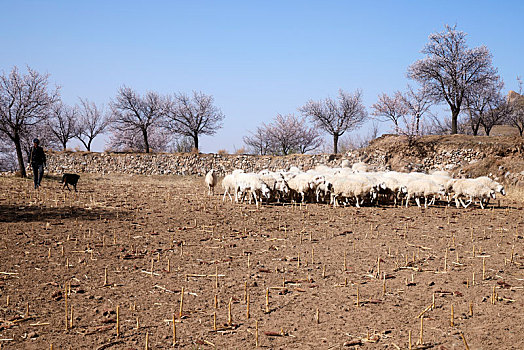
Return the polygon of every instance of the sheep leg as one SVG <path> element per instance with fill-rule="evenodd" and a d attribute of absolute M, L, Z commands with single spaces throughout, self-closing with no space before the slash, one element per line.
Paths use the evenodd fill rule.
<path fill-rule="evenodd" d="M 424 206 L 426 210 L 428 206 L 427 197 L 426 195 L 424 198 L 425 200 L 425 204 L 424 202 L 425 205 Z"/>
<path fill-rule="evenodd" d="M 358 196 L 355 196 L 356 200 L 356 207 L 360 208 L 359 200 Z"/>
<path fill-rule="evenodd" d="M 415 196 L 415 201 L 418 207 L 421 207 L 420 202 L 420 200 L 418 196 L 416 198 Z"/>
<path fill-rule="evenodd" d="M 462 200 L 463 199 L 459 199 L 461 204 L 462 204 L 464 208 L 466 208 L 472 203 L 472 199 L 471 201 L 470 199 L 466 205 Z"/>
<path fill-rule="evenodd" d="M 233 199 L 228 189 L 226 189 L 223 196 L 223 201 L 224 203 L 226 194 L 228 195 L 231 202 L 233 201 Z"/>

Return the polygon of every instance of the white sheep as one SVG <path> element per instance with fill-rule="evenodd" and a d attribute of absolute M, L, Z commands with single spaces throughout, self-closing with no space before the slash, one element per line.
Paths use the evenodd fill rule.
<path fill-rule="evenodd" d="M 397 201 L 407 194 L 407 187 L 403 185 L 394 177 L 380 176 L 380 181 L 385 185 L 386 189 L 379 189 L 379 195 L 384 198 L 389 199 L 393 198 L 394 205 L 397 206 Z"/>
<path fill-rule="evenodd" d="M 226 193 L 229 197 L 231 202 L 233 200 L 231 194 L 235 194 L 235 201 L 237 201 L 237 195 L 238 189 L 235 178 L 236 174 L 232 173 L 234 174 L 229 174 L 225 176 L 222 180 L 222 186 L 224 190 L 223 201 L 225 201 L 226 195 Z"/>
<path fill-rule="evenodd" d="M 356 172 L 363 173 L 367 172 L 368 168 L 368 167 L 365 163 L 361 162 L 359 162 L 354 164 L 353 164 L 352 168 L 353 172 Z"/>
<path fill-rule="evenodd" d="M 287 195 L 290 191 L 289 187 L 282 174 L 275 172 L 268 172 L 261 176 L 262 181 L 267 184 L 271 192 L 271 198 L 275 198 L 279 201 L 281 197 Z"/>
<path fill-rule="evenodd" d="M 253 173 L 239 173 L 235 175 L 236 185 L 238 190 L 242 196 L 241 195 L 242 200 L 247 193 L 249 196 L 249 202 L 251 205 L 251 195 L 254 199 L 257 206 L 259 201 L 263 196 L 269 199 L 270 197 L 270 190 L 268 186 L 261 179 L 260 175 Z"/>
<path fill-rule="evenodd" d="M 479 199 L 481 208 L 484 209 L 484 200 L 491 198 L 496 199 L 495 191 L 488 186 L 485 185 L 482 180 L 480 182 L 476 179 L 457 179 L 452 182 L 452 189 L 454 193 L 453 199 L 455 199 L 456 207 L 459 208 L 459 202 L 466 209 L 475 199 Z M 466 204 L 463 202 L 462 197 L 465 197 L 469 199 L 468 203 Z"/>
<path fill-rule="evenodd" d="M 355 198 L 357 207 L 360 207 L 366 197 L 371 196 L 371 197 L 376 196 L 377 190 L 375 185 L 363 178 L 349 177 L 338 176 L 333 180 L 332 203 L 335 208 L 338 204 L 337 197 L 343 197 L 347 199 L 351 198 Z"/>
<path fill-rule="evenodd" d="M 208 188 L 208 195 L 214 195 L 214 188 L 216 185 L 218 181 L 218 179 L 216 171 L 213 169 L 212 169 L 206 174 L 205 178 L 205 182 Z"/>
<path fill-rule="evenodd" d="M 433 196 L 430 205 L 434 203 L 436 194 L 445 195 L 445 190 L 444 186 L 438 184 L 431 180 L 425 179 L 416 179 L 406 184 L 407 190 L 406 202 L 405 206 L 408 207 L 409 199 L 414 198 L 416 202 L 419 207 L 421 206 L 420 201 L 420 197 L 424 197 L 425 202 L 423 207 L 427 208 L 428 204 L 428 197 Z"/>
<path fill-rule="evenodd" d="M 505 197 L 506 193 L 503 185 L 502 185 L 496 181 L 493 180 L 487 176 L 483 176 L 475 179 L 474 180 L 478 181 L 486 186 L 487 186 L 493 190 L 500 193 Z"/>
<path fill-rule="evenodd" d="M 297 194 L 301 196 L 302 203 L 304 202 L 306 197 L 309 193 L 309 192 L 313 190 L 315 186 L 313 182 L 310 174 L 300 173 L 286 181 L 288 185 L 293 194 Z"/>
<path fill-rule="evenodd" d="M 325 177 L 314 172 L 308 173 L 301 173 L 287 181 L 289 188 L 297 194 L 301 196 L 301 201 L 305 202 L 306 197 L 310 195 L 315 193 L 317 186 L 325 183 Z"/>
<path fill-rule="evenodd" d="M 331 191 L 332 193 L 333 187 L 331 180 L 325 179 L 325 180 L 317 185 L 315 190 L 316 194 L 316 201 L 319 202 L 324 202 L 326 198 L 329 198 Z"/>

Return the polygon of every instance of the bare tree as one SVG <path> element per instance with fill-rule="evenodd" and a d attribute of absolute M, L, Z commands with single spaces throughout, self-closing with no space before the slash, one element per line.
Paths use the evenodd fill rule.
<path fill-rule="evenodd" d="M 450 115 L 442 118 L 437 115 L 428 114 L 429 119 L 427 124 L 425 125 L 426 131 L 425 133 L 431 135 L 447 135 L 451 134 L 451 126 L 452 124 Z M 468 121 L 463 119 L 462 114 L 459 116 L 457 125 L 459 134 L 468 134 L 469 126 Z"/>
<path fill-rule="evenodd" d="M 410 125 L 411 132 L 409 132 L 409 135 L 413 135 L 420 136 L 421 132 L 421 120 L 428 111 L 432 104 L 431 101 L 431 97 L 428 90 L 426 86 L 423 85 L 419 90 L 415 91 L 412 86 L 408 85 L 406 93 L 402 95 L 402 101 L 404 105 L 406 110 L 406 114 L 411 116 L 411 121 Z"/>
<path fill-rule="evenodd" d="M 86 99 L 80 99 L 81 104 L 80 113 L 80 119 L 78 127 L 77 139 L 80 140 L 88 152 L 90 153 L 92 141 L 106 130 L 109 121 L 103 106 L 99 107 L 93 102 L 91 102 Z"/>
<path fill-rule="evenodd" d="M 185 136 L 180 136 L 182 137 L 175 138 L 171 143 L 169 149 L 168 147 L 169 152 L 188 153 L 192 151 L 193 149 L 193 142 L 192 138 Z"/>
<path fill-rule="evenodd" d="M 124 136 L 128 137 L 132 134 L 139 134 L 142 139 L 141 145 L 144 152 L 149 153 L 151 149 L 149 135 L 151 128 L 159 127 L 163 124 L 164 112 L 164 100 L 160 95 L 155 92 L 147 92 L 143 97 L 130 88 L 124 86 L 119 89 L 117 96 L 110 104 L 112 113 L 111 120 L 112 138 L 115 140 Z"/>
<path fill-rule="evenodd" d="M 256 128 L 255 132 L 250 132 L 250 135 L 243 137 L 243 140 L 247 147 L 250 152 L 254 154 L 262 155 L 266 155 L 271 153 L 271 144 L 269 136 L 267 132 L 267 125 L 263 124 L 261 126 Z"/>
<path fill-rule="evenodd" d="M 12 147 L 12 141 L 4 133 L 0 133 L 0 171 L 15 171 L 17 167 L 16 154 Z"/>
<path fill-rule="evenodd" d="M 495 125 L 500 125 L 507 121 L 508 117 L 511 113 L 511 104 L 505 100 L 503 96 L 499 93 L 492 98 L 488 103 L 485 111 L 481 118 L 481 123 L 483 127 L 485 134 L 489 136 L 492 129 Z"/>
<path fill-rule="evenodd" d="M 457 30 L 455 26 L 451 27 L 446 25 L 444 32 L 430 34 L 429 41 L 422 50 L 426 57 L 412 64 L 408 69 L 408 77 L 428 86 L 430 93 L 436 101 L 444 101 L 449 105 L 451 112 L 451 133 L 456 135 L 458 119 L 464 99 L 471 89 L 488 84 L 496 77 L 496 70 L 492 64 L 492 56 L 488 48 L 484 46 L 473 48 L 469 48 L 466 43 L 466 33 Z"/>
<path fill-rule="evenodd" d="M 523 91 L 522 86 L 522 81 L 518 75 L 517 80 L 519 87 L 519 92 L 511 91 L 508 96 L 508 102 L 511 106 L 511 112 L 508 117 L 508 122 L 513 126 L 517 128 L 521 137 L 523 136 L 524 130 L 524 96 L 522 95 Z"/>
<path fill-rule="evenodd" d="M 267 126 L 267 133 L 273 154 L 286 155 L 293 153 L 301 153 L 303 154 L 316 149 L 321 145 L 322 140 L 318 132 L 315 128 L 308 126 L 305 118 L 297 118 L 294 114 L 290 114 L 283 116 L 278 114 L 272 123 Z"/>
<path fill-rule="evenodd" d="M 293 114 L 283 115 L 278 114 L 270 124 L 264 124 L 249 136 L 244 137 L 244 142 L 253 153 L 264 155 L 267 154 L 282 155 L 286 155 L 294 153 L 306 153 L 318 149 L 322 143 L 320 135 L 316 129 L 308 125 L 305 117 L 299 118 Z"/>
<path fill-rule="evenodd" d="M 362 132 L 347 134 L 340 139 L 340 143 L 339 148 L 342 153 L 346 153 L 346 152 L 367 147 L 371 142 L 378 137 L 379 131 L 379 126 L 377 121 L 373 121 L 370 128 L 367 133 L 368 134 L 363 134 Z"/>
<path fill-rule="evenodd" d="M 400 134 L 400 127 L 399 122 L 401 121 L 402 117 L 406 115 L 408 111 L 407 111 L 402 94 L 398 91 L 394 93 L 393 98 L 384 93 L 378 96 L 378 101 L 370 107 L 373 109 L 372 114 L 377 120 L 381 122 L 390 121 L 394 124 L 395 133 Z"/>
<path fill-rule="evenodd" d="M 485 124 L 490 125 L 494 120 L 482 120 L 488 118 L 487 114 L 488 110 L 492 109 L 494 105 L 498 105 L 501 101 L 501 91 L 503 87 L 503 82 L 498 78 L 489 84 L 478 86 L 470 90 L 468 94 L 465 96 L 466 110 L 473 135 L 477 136 L 480 126 Z M 490 129 L 494 125 L 491 125 Z"/>
<path fill-rule="evenodd" d="M 199 150 L 199 139 L 200 135 L 214 135 L 222 126 L 222 121 L 225 117 L 218 107 L 214 106 L 214 99 L 211 95 L 207 95 L 201 92 L 193 91 L 192 96 L 181 93 L 174 94 L 173 98 L 169 100 L 166 108 L 168 121 L 166 127 L 173 132 L 180 135 L 193 138 L 193 145 L 195 149 Z"/>
<path fill-rule="evenodd" d="M 61 102 L 55 104 L 51 109 L 51 116 L 47 121 L 47 125 L 52 134 L 53 138 L 62 146 L 62 150 L 66 150 L 68 142 L 75 137 L 78 133 L 77 125 L 78 111 L 77 107 L 71 107 Z"/>
<path fill-rule="evenodd" d="M 52 105 L 59 100 L 58 88 L 51 90 L 48 86 L 48 74 L 41 74 L 28 67 L 26 75 L 21 75 L 15 65 L 9 75 L 3 74 L 0 77 L 0 132 L 4 133 L 11 141 L 14 145 L 18 162 L 18 167 L 22 177 L 26 177 L 26 173 L 23 156 L 21 138 L 28 128 L 46 119 Z"/>
<path fill-rule="evenodd" d="M 127 151 L 138 152 L 146 149 L 145 140 L 142 134 L 129 129 L 124 131 L 120 130 L 112 133 L 106 146 L 107 150 L 118 151 Z M 155 126 L 148 127 L 148 138 L 147 136 L 149 151 L 160 152 L 164 152 L 168 151 L 173 140 L 173 134 L 160 126 Z"/>
<path fill-rule="evenodd" d="M 365 108 L 362 103 L 362 92 L 358 90 L 352 94 L 339 90 L 338 101 L 330 98 L 319 101 L 309 101 L 299 109 L 305 116 L 311 117 L 317 126 L 328 133 L 333 137 L 333 152 L 338 154 L 338 143 L 339 137 L 343 135 L 346 131 L 350 131 L 362 125 L 366 119 L 367 115 Z"/>

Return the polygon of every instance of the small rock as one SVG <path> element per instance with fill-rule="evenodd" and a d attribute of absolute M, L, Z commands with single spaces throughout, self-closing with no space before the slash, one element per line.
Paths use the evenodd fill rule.
<path fill-rule="evenodd" d="M 27 338 L 34 338 L 38 337 L 38 334 L 34 331 L 32 331 L 27 334 Z"/>

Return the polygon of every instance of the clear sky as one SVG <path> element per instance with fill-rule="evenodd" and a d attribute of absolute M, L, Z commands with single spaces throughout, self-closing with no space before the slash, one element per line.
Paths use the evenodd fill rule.
<path fill-rule="evenodd" d="M 212 95 L 226 116 L 223 128 L 213 137 L 204 136 L 201 140 L 201 150 L 208 153 L 227 148 L 230 152 L 242 146 L 242 137 L 261 123 L 269 121 L 277 114 L 297 113 L 297 108 L 309 100 L 335 96 L 339 88 L 350 91 L 361 88 L 368 111 L 378 94 L 403 89 L 407 83 L 406 68 L 421 56 L 420 52 L 430 33 L 442 30 L 445 24 L 457 24 L 459 29 L 467 32 L 469 46 L 488 45 L 493 55 L 494 63 L 505 82 L 507 90 L 516 89 L 516 75 L 524 75 L 524 1 L 328 1 L 250 1 L 200 1 L 196 0 L 178 1 L 46 1 L 0 0 L 0 71 L 9 72 L 14 64 L 21 68 L 27 65 L 41 72 L 49 72 L 51 81 L 61 86 L 62 99 L 72 105 L 81 97 L 106 104 L 123 84 L 142 92 L 152 90 L 164 94 L 197 90 Z M 103 150 L 104 139 L 95 143 L 95 151 Z M 383 125 L 380 130 L 387 131 L 388 125 Z"/>

